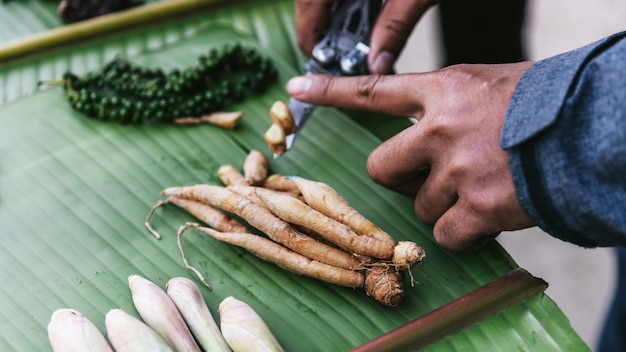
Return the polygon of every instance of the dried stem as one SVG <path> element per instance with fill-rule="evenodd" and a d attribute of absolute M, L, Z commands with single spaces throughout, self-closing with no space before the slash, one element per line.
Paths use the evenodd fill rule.
<path fill-rule="evenodd" d="M 233 3 L 222 0 L 207 0 L 203 1 L 193 0 L 177 0 L 173 1 L 163 1 L 147 4 L 104 16 L 99 16 L 92 19 L 69 24 L 6 43 L 0 47 L 0 64 L 16 60 L 30 55 L 43 53 L 47 50 L 57 48 L 67 44 L 75 43 L 81 41 L 92 40 L 96 37 L 125 30 L 129 28 L 174 17 L 197 12 L 204 8 L 215 7 L 224 3 Z"/>

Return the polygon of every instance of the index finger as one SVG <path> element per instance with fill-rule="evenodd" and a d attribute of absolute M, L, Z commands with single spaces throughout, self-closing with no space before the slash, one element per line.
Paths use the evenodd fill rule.
<path fill-rule="evenodd" d="M 428 74 L 419 73 L 411 74 L 353 76 L 347 77 L 324 75 L 309 75 L 292 78 L 286 85 L 287 92 L 294 98 L 306 103 L 347 109 L 362 110 L 407 117 L 413 117 L 420 119 L 424 111 L 425 101 L 428 97 L 432 92 L 430 88 L 433 84 Z M 424 92 L 428 86 L 429 93 Z"/>

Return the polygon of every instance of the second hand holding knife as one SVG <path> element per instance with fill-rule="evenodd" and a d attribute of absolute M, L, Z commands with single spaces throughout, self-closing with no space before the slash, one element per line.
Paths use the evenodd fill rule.
<path fill-rule="evenodd" d="M 331 25 L 323 39 L 314 47 L 311 58 L 305 65 L 305 74 L 327 74 L 339 76 L 347 76 L 367 74 L 367 56 L 369 52 L 369 42 L 372 29 L 382 5 L 380 0 L 336 0 L 331 9 Z M 286 150 L 290 149 L 303 126 L 314 110 L 316 106 L 291 98 L 288 107 L 295 121 L 297 127 L 295 132 L 286 136 Z"/>

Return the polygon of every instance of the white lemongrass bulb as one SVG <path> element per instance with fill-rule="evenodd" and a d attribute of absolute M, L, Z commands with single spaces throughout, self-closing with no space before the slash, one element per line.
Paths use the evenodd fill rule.
<path fill-rule="evenodd" d="M 112 309 L 105 315 L 105 324 L 108 338 L 116 352 L 142 352 L 146 351 L 163 352 L 174 352 L 163 338 L 145 323 L 121 309 Z"/>
<path fill-rule="evenodd" d="M 79 312 L 70 308 L 61 308 L 53 312 L 47 328 L 49 339 L 53 352 L 82 352 L 86 351 L 95 352 L 114 352 L 111 348 L 103 335 L 94 324 Z"/>
<path fill-rule="evenodd" d="M 230 352 L 230 349 L 223 337 L 221 332 L 208 307 L 198 287 L 192 280 L 182 277 L 177 277 L 169 280 L 166 285 L 167 293 L 175 304 L 180 312 L 192 333 L 202 348 L 206 351 L 213 351 Z"/>
<path fill-rule="evenodd" d="M 184 320 L 174 303 L 163 289 L 154 283 L 138 275 L 131 275 L 128 279 L 134 305 L 144 322 L 165 339 L 174 350 L 181 352 L 191 351 L 200 352 L 200 350 Z"/>
<path fill-rule="evenodd" d="M 220 304 L 218 309 L 220 314 L 220 322 L 222 334 L 230 347 L 234 352 L 255 351 L 284 351 L 268 327 L 259 315 L 246 303 L 231 297 L 226 297 Z"/>

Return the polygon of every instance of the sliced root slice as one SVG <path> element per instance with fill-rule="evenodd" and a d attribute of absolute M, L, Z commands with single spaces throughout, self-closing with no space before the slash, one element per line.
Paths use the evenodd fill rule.
<path fill-rule="evenodd" d="M 284 131 L 287 135 L 291 134 L 295 132 L 297 128 L 294 118 L 287 104 L 282 100 L 277 100 L 271 107 L 269 111 L 270 116 L 274 124 L 281 126 Z"/>
<path fill-rule="evenodd" d="M 269 129 L 265 132 L 264 137 L 270 151 L 275 155 L 282 155 L 286 150 L 286 136 L 285 132 L 281 126 L 276 124 L 272 124 Z"/>

